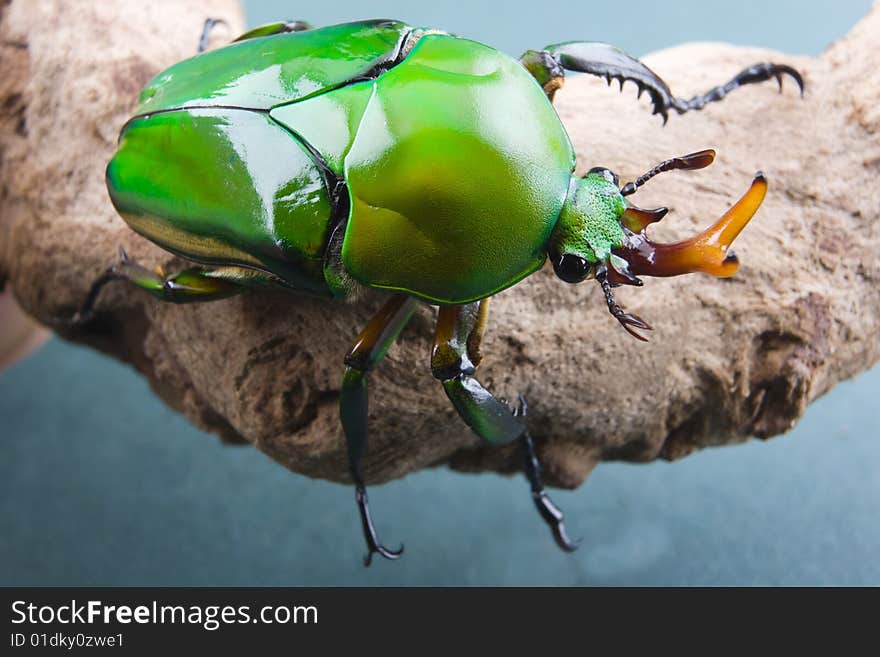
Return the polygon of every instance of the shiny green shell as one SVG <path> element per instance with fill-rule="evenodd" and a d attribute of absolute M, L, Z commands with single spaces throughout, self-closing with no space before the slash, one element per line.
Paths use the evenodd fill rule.
<path fill-rule="evenodd" d="M 393 21 L 375 21 L 251 39 L 186 60 L 162 72 L 144 89 L 136 116 L 123 129 L 117 154 L 107 168 L 108 187 L 118 211 L 134 229 L 172 252 L 204 264 L 245 266 L 271 273 L 294 288 L 339 296 L 346 292 L 338 258 L 347 275 L 363 285 L 405 292 L 433 303 L 462 303 L 486 297 L 517 282 L 543 265 L 546 244 L 566 197 L 575 157 L 568 137 L 541 88 L 516 61 L 480 43 L 441 34 L 423 35 L 408 52 L 400 53 L 411 28 Z M 344 232 L 341 247 L 329 248 L 331 233 L 337 227 Z"/>

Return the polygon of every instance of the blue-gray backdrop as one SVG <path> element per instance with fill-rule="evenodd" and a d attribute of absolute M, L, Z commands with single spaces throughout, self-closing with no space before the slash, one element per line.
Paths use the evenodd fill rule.
<path fill-rule="evenodd" d="M 534 512 L 523 481 L 491 475 L 467 476 L 436 469 L 373 490 L 371 496 L 388 542 L 404 539 L 409 552 L 403 560 L 363 569 L 359 561 L 363 550 L 351 489 L 291 474 L 252 448 L 223 447 L 162 406 L 132 369 L 55 339 L 31 358 L 0 374 L 0 583 L 43 585 L 218 585 L 675 584 L 880 584 L 880 421 L 873 406 L 880 392 L 880 368 L 844 384 L 812 406 L 793 432 L 777 440 L 703 452 L 674 464 L 601 464 L 580 491 L 555 493 L 584 545 L 574 556 L 557 552 Z M 489 43 L 515 55 L 528 48 L 570 39 L 607 39 L 637 54 L 691 40 L 719 40 L 770 47 L 797 54 L 816 54 L 846 32 L 870 6 L 869 0 L 838 0 L 833 6 L 792 0 L 720 2 L 689 0 L 606 2 L 466 2 L 343 1 L 314 4 L 245 1 L 249 25 L 284 18 L 305 18 L 318 25 L 369 17 L 395 17 L 419 25 L 432 25 Z"/>

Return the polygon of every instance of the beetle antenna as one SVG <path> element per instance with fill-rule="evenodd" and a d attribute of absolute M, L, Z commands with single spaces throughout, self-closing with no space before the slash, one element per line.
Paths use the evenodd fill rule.
<path fill-rule="evenodd" d="M 635 181 L 627 183 L 621 190 L 621 195 L 626 196 L 632 194 L 649 180 L 660 173 L 673 170 L 692 170 L 705 168 L 711 164 L 715 157 L 715 152 L 712 148 L 663 161 L 644 174 L 638 177 Z"/>

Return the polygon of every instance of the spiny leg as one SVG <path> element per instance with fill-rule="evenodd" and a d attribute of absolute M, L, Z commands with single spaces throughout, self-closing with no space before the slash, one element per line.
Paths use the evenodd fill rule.
<path fill-rule="evenodd" d="M 344 359 L 346 367 L 339 401 L 340 417 L 347 444 L 350 473 L 355 485 L 355 495 L 362 522 L 363 531 L 368 550 L 364 560 L 365 566 L 370 566 L 374 552 L 388 559 L 396 559 L 403 553 L 403 545 L 397 550 L 389 550 L 380 544 L 371 517 L 363 474 L 362 463 L 367 451 L 368 439 L 368 402 L 367 375 L 385 355 L 412 315 L 418 304 L 415 300 L 404 295 L 397 295 L 392 297 L 370 321 L 357 338 L 352 348 Z"/>
<path fill-rule="evenodd" d="M 709 103 L 720 101 L 729 93 L 737 88 L 749 84 L 760 83 L 772 79 L 776 79 L 780 93 L 783 88 L 783 75 L 787 75 L 793 78 L 798 86 L 800 95 L 803 96 L 804 84 L 802 76 L 797 70 L 790 66 L 766 62 L 760 62 L 752 65 L 744 69 L 723 85 L 716 86 L 703 94 L 697 95 L 688 100 L 673 97 L 671 106 L 679 114 L 694 110 L 700 110 Z"/>
<path fill-rule="evenodd" d="M 597 42 L 569 42 L 550 46 L 540 51 L 528 50 L 519 60 L 543 87 L 551 101 L 556 91 L 562 86 L 565 70 L 587 73 L 605 78 L 610 83 L 612 79 L 619 80 L 621 90 L 625 81 L 632 81 L 638 86 L 639 96 L 647 89 L 652 101 L 653 113 L 662 115 L 665 124 L 670 108 L 681 114 L 691 110 L 700 110 L 709 103 L 721 100 L 734 89 L 749 84 L 775 79 L 782 90 L 782 77 L 787 74 L 796 82 L 802 96 L 804 87 L 803 78 L 797 70 L 787 65 L 771 63 L 757 63 L 743 70 L 726 83 L 688 100 L 675 97 L 668 86 L 659 76 L 637 59 L 610 44 Z"/>
<path fill-rule="evenodd" d="M 259 26 L 247 31 L 232 41 L 236 42 L 258 37 L 270 36 L 278 34 L 301 31 L 311 29 L 311 25 L 305 21 L 295 20 L 290 21 L 280 21 Z M 198 53 L 202 53 L 206 50 L 211 31 L 218 25 L 228 25 L 226 21 L 222 19 L 207 18 L 205 21 L 198 45 Z"/>
<path fill-rule="evenodd" d="M 567 538 L 563 514 L 544 491 L 540 475 L 540 467 L 528 429 L 524 421 L 526 407 L 523 398 L 518 409 L 511 410 L 509 406 L 496 398 L 472 376 L 481 359 L 480 344 L 488 313 L 488 298 L 480 302 L 459 306 L 441 306 L 439 310 L 431 361 L 433 375 L 440 380 L 450 400 L 462 419 L 479 437 L 493 445 L 504 445 L 519 439 L 525 458 L 525 473 L 530 483 L 534 502 L 541 516 L 550 528 L 559 547 L 572 552 L 578 546 Z"/>
<path fill-rule="evenodd" d="M 166 275 L 160 270 L 150 270 L 128 257 L 124 250 L 120 248 L 118 263 L 113 265 L 94 281 L 80 309 L 67 323 L 71 325 L 81 325 L 90 322 L 94 315 L 94 308 L 100 293 L 105 286 L 112 281 L 125 280 L 148 292 L 159 300 L 176 303 L 201 302 L 222 299 L 244 291 L 249 283 L 261 282 L 267 284 L 272 282 L 261 274 L 235 267 L 211 269 L 200 267 L 193 267 L 171 275 Z"/>

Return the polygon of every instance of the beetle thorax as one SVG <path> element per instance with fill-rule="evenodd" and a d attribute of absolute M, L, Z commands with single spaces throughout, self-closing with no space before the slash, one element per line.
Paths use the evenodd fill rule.
<path fill-rule="evenodd" d="M 615 182 L 601 172 L 592 172 L 581 178 L 572 176 L 569 192 L 559 218 L 551 236 L 548 250 L 552 258 L 568 254 L 579 257 L 592 264 L 606 261 L 611 256 L 611 249 L 622 246 L 625 235 L 619 219 L 627 206 Z"/>

